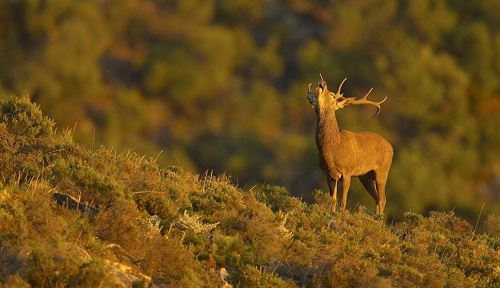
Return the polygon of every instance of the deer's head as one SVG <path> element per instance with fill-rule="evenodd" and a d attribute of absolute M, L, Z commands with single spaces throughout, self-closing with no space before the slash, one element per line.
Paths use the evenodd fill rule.
<path fill-rule="evenodd" d="M 344 108 L 350 105 L 364 105 L 364 104 L 373 106 L 377 108 L 377 112 L 374 116 L 378 115 L 380 111 L 380 106 L 387 98 L 386 96 L 382 101 L 378 102 L 374 102 L 367 99 L 373 88 L 369 90 L 369 91 L 363 98 L 359 99 L 355 97 L 344 97 L 343 93 L 340 92 L 343 84 L 347 78 L 344 79 L 339 86 L 337 92 L 335 93 L 329 91 L 326 84 L 320 72 L 320 79 L 315 90 L 316 94 L 311 91 L 311 84 L 309 84 L 307 98 L 310 104 L 314 107 L 316 111 L 327 109 L 328 110 L 330 109 L 334 111 Z"/>

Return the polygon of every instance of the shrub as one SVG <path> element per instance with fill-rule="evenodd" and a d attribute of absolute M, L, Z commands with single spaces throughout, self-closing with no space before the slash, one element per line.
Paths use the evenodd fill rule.
<path fill-rule="evenodd" d="M 112 205 L 112 206 L 99 213 L 96 218 L 96 234 L 101 240 L 111 244 L 115 244 L 120 246 L 121 250 L 125 251 L 130 257 L 132 262 L 141 259 L 144 255 L 144 248 L 143 243 L 146 236 L 146 229 L 141 219 L 141 215 L 134 202 L 127 200 L 116 200 Z"/>
<path fill-rule="evenodd" d="M 487 218 L 485 222 L 485 232 L 491 237 L 496 238 L 500 238 L 500 215 L 492 214 L 490 214 Z"/>
<path fill-rule="evenodd" d="M 258 189 L 253 189 L 250 191 L 258 201 L 264 203 L 274 212 L 282 211 L 283 212 L 289 212 L 294 209 L 301 204 L 299 200 L 295 198 L 290 196 L 288 192 L 285 187 L 274 186 L 267 184 Z"/>
<path fill-rule="evenodd" d="M 69 279 L 68 284 L 69 287 L 111 287 L 117 285 L 108 274 L 106 267 L 102 260 L 98 259 L 94 259 L 82 264 L 78 269 L 78 273 Z"/>
<path fill-rule="evenodd" d="M 28 145 L 34 142 L 42 141 L 53 136 L 55 124 L 56 123 L 47 117 L 43 116 L 39 106 L 31 102 L 28 97 L 22 97 L 20 98 L 11 98 L 9 101 L 0 101 L 0 122 L 7 124 L 8 130 L 10 133 L 17 136 L 17 141 L 22 140 L 20 145 Z"/>

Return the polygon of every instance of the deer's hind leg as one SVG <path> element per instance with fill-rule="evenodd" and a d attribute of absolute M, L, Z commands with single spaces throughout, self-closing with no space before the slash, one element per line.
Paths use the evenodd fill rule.
<path fill-rule="evenodd" d="M 388 176 L 388 171 L 384 173 L 383 171 L 375 172 L 375 178 L 376 188 L 378 193 L 377 212 L 378 215 L 383 215 L 386 203 L 386 197 L 385 192 L 386 184 Z"/>
<path fill-rule="evenodd" d="M 330 190 L 330 194 L 332 197 L 333 201 L 333 205 L 332 209 L 335 213 L 336 212 L 337 206 L 337 191 L 338 181 L 329 177 L 327 177 L 327 182 Z"/>
<path fill-rule="evenodd" d="M 371 171 L 358 177 L 360 181 L 368 192 L 372 197 L 375 201 L 376 205 L 378 205 L 379 201 L 377 190 L 375 183 L 375 174 L 373 170 Z"/>
<path fill-rule="evenodd" d="M 345 175 L 343 175 L 342 178 L 342 194 L 341 207 L 341 211 L 345 211 L 347 202 L 347 196 L 349 191 L 351 176 Z"/>

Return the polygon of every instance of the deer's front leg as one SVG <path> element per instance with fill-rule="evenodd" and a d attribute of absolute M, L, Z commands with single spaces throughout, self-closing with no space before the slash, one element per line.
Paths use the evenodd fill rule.
<path fill-rule="evenodd" d="M 333 199 L 333 211 L 336 212 L 337 204 L 337 187 L 338 181 L 329 177 L 328 176 L 327 181 L 330 191 L 330 193 Z"/>
<path fill-rule="evenodd" d="M 351 177 L 349 176 L 345 176 L 344 174 L 342 182 L 342 193 L 341 210 L 344 211 L 345 211 L 346 207 L 348 191 L 349 191 Z"/>

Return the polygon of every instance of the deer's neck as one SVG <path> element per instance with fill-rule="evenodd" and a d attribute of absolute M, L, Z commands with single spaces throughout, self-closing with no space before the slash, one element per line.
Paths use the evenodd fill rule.
<path fill-rule="evenodd" d="M 317 109 L 317 120 L 316 135 L 316 142 L 317 146 L 320 151 L 331 151 L 340 145 L 340 134 L 338 124 L 336 118 L 334 109 Z"/>

